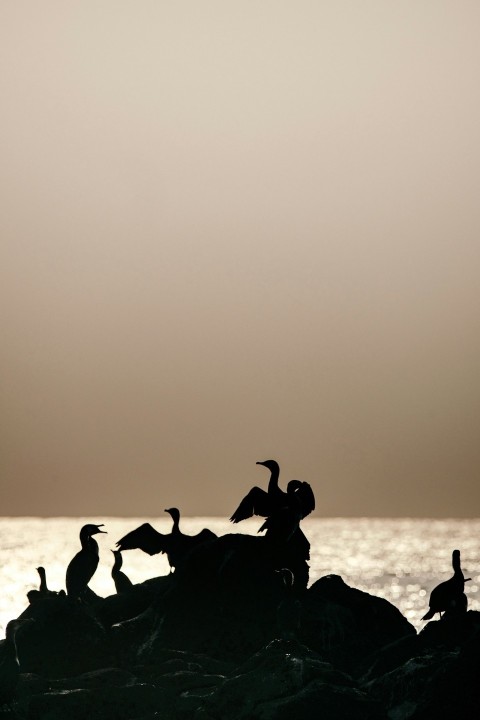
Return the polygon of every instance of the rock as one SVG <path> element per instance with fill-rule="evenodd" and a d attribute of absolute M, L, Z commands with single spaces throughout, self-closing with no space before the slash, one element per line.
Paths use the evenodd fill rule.
<path fill-rule="evenodd" d="M 95 696 L 93 692 L 89 690 L 80 689 L 78 690 L 70 690 L 47 692 L 41 695 L 34 696 L 31 700 L 28 713 L 28 720 L 59 720 L 59 718 L 69 718 L 69 720 L 83 720 L 95 717 Z"/>
<path fill-rule="evenodd" d="M 339 576 L 330 575 L 320 579 L 310 587 L 302 601 L 301 629 L 299 639 L 307 645 L 319 651 L 330 661 L 349 672 L 357 675 L 365 670 L 360 668 L 363 659 L 388 644 L 407 636 L 415 636 L 417 632 L 396 607 L 384 599 L 350 587 Z"/>
<path fill-rule="evenodd" d="M 213 718 L 220 720 L 265 720 L 281 718 L 311 718 L 317 715 L 321 709 L 323 718 L 323 707 L 317 704 L 319 697 L 328 698 L 333 713 L 324 717 L 375 718 L 383 717 L 376 703 L 369 700 L 364 692 L 357 688 L 352 678 L 336 669 L 329 663 L 324 662 L 319 655 L 297 642 L 277 640 L 272 642 L 236 669 L 232 675 L 212 694 L 205 700 L 205 711 Z M 358 705 L 358 713 L 349 715 L 341 715 L 346 706 L 353 713 L 353 707 Z"/>
<path fill-rule="evenodd" d="M 457 648 L 474 636 L 480 629 L 480 611 L 469 611 L 461 614 L 451 614 L 445 613 L 441 619 L 428 622 L 418 635 L 418 640 L 419 646 L 423 649 L 444 648 L 448 648 L 452 649 Z"/>
<path fill-rule="evenodd" d="M 413 720 L 428 720 L 432 717 L 439 720 L 450 718 L 457 720 L 469 720 L 480 717 L 480 631 L 478 630 L 465 641 L 457 652 L 452 653 L 453 659 L 442 671 L 428 678 L 425 691 L 418 704 L 418 708 L 412 717 Z"/>
<path fill-rule="evenodd" d="M 117 623 L 121 623 L 141 614 L 151 605 L 156 596 L 149 590 L 139 586 L 133 586 L 130 590 L 122 593 L 109 596 L 98 601 L 93 606 L 95 615 L 106 629 Z"/>
<path fill-rule="evenodd" d="M 164 648 L 157 651 L 155 664 L 134 666 L 133 669 L 137 677 L 142 678 L 146 681 L 150 681 L 154 682 L 154 678 L 166 673 L 185 670 L 202 672 L 206 674 L 221 675 L 227 675 L 235 668 L 232 664 L 212 658 L 204 654 L 195 653 L 184 651 Z"/>
<path fill-rule="evenodd" d="M 137 684 L 122 688 L 105 688 L 98 690 L 77 689 L 49 692 L 32 698 L 28 715 L 28 720 L 57 720 L 62 717 L 72 720 L 130 720 L 147 716 L 152 716 L 159 711 L 159 718 L 174 718 L 174 699 L 172 693 L 166 693 L 149 685 L 141 684 Z"/>
<path fill-rule="evenodd" d="M 395 641 L 384 646 L 363 658 L 357 666 L 358 676 L 361 677 L 361 684 L 364 685 L 376 678 L 382 676 L 407 662 L 408 660 L 421 654 L 421 650 L 418 643 L 418 636 L 407 635 Z"/>
<path fill-rule="evenodd" d="M 117 688 L 135 684 L 136 680 L 135 675 L 126 670 L 118 668 L 107 668 L 84 673 L 78 676 L 53 680 L 48 683 L 51 690 L 60 690 L 79 689 L 98 690 L 106 687 L 111 688 Z"/>
<path fill-rule="evenodd" d="M 16 711 L 18 716 L 24 718 L 27 716 L 28 707 L 33 696 L 41 694 L 49 691 L 49 681 L 33 673 L 21 673 L 19 679 L 16 690 L 16 695 L 15 699 L 16 703 Z"/>
<path fill-rule="evenodd" d="M 59 596 L 55 598 L 46 598 L 38 601 L 28 607 L 19 618 L 32 618 L 36 621 L 30 624 L 18 638 L 17 643 L 18 655 L 22 672 L 35 673 L 44 677 L 55 678 L 78 675 L 84 672 L 112 665 L 112 658 L 105 630 L 94 616 L 92 610 L 78 601 L 65 597 Z"/>
<path fill-rule="evenodd" d="M 322 577 L 308 590 L 304 588 L 307 548 L 299 534 L 299 548 L 289 560 L 286 545 L 272 549 L 272 539 L 231 533 L 196 549 L 174 573 L 134 587 L 127 593 L 85 603 L 63 596 L 36 599 L 19 618 L 32 620 L 18 632 L 17 645 L 21 673 L 18 677 L 17 710 L 25 720 L 51 720 L 66 717 L 70 720 L 285 720 L 310 720 L 315 717 L 354 720 L 435 720 L 480 717 L 477 688 L 480 684 L 480 612 L 449 613 L 425 626 L 419 635 L 397 609 L 385 600 L 347 586 L 339 576 Z M 292 576 L 294 562 L 299 562 L 297 583 Z"/>
<path fill-rule="evenodd" d="M 294 695 L 284 698 L 279 701 L 269 701 L 258 706 L 251 720 L 268 720 L 311 720 L 315 717 L 320 717 L 324 720 L 388 720 L 380 704 L 371 699 L 363 692 L 354 688 L 334 685 L 320 681 L 314 680 Z"/>
<path fill-rule="evenodd" d="M 367 676 L 371 677 L 377 674 L 376 678 L 364 684 L 365 688 L 384 704 L 393 720 L 444 718 L 472 718 L 480 715 L 479 694 L 477 689 L 480 684 L 480 614 L 472 611 L 461 615 L 447 614 L 441 620 L 430 622 L 417 637 L 404 644 L 403 653 L 411 652 L 411 657 L 397 667 L 382 675 L 378 675 L 379 668 L 385 665 L 385 656 L 391 665 L 393 646 L 385 647 L 377 660 Z"/>
<path fill-rule="evenodd" d="M 112 646 L 119 664 L 135 664 L 139 650 L 144 644 L 148 642 L 153 632 L 161 617 L 162 612 L 156 601 L 145 610 L 137 616 L 113 625 L 110 629 L 110 635 Z"/>
<path fill-rule="evenodd" d="M 393 720 L 408 720 L 416 711 L 429 685 L 438 673 L 442 674 L 448 666 L 454 663 L 457 658 L 456 653 L 444 652 L 435 652 L 437 653 L 412 658 L 399 667 L 364 685 L 364 689 L 373 697 L 379 701 L 387 711 L 389 716 Z"/>
<path fill-rule="evenodd" d="M 359 665 L 362 681 L 366 683 L 403 665 L 409 660 L 427 655 L 434 655 L 436 651 L 452 651 L 457 650 L 480 630 L 480 613 L 476 611 L 469 611 L 468 613 L 456 614 L 445 614 L 441 620 L 429 622 L 417 635 L 407 635 L 394 642 L 387 645 L 363 659 Z"/>
<path fill-rule="evenodd" d="M 156 654 L 165 647 L 198 652 L 220 659 L 238 662 L 247 657 L 277 635 L 277 607 L 285 597 L 285 588 L 281 575 L 272 568 L 267 545 L 262 542 L 265 538 L 232 534 L 216 539 L 208 547 L 202 546 L 190 554 L 187 562 L 174 574 L 175 580 L 168 592 L 162 598 L 163 612 L 152 634 L 138 652 L 138 658 L 141 663 L 155 663 Z"/>

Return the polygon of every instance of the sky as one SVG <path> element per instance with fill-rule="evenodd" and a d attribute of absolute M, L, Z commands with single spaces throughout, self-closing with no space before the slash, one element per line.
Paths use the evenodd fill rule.
<path fill-rule="evenodd" d="M 229 516 L 253 484 L 266 488 L 269 472 L 255 462 L 272 458 L 280 462 L 280 486 L 294 477 L 310 482 L 317 498 L 316 516 L 474 517 L 479 515 L 480 207 L 480 6 L 476 0 L 334 0 L 196 1 L 60 0 L 3 0 L 0 6 L 0 444 L 1 515 L 157 516 L 173 505 L 185 515 Z"/>

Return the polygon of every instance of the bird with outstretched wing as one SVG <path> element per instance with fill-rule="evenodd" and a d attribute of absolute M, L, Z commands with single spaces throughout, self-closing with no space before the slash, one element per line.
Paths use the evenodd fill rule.
<path fill-rule="evenodd" d="M 116 543 L 116 545 L 120 551 L 135 549 L 139 549 L 150 555 L 154 555 L 160 553 L 168 553 L 170 548 L 171 534 L 163 534 L 154 529 L 148 521 L 127 534 Z"/>

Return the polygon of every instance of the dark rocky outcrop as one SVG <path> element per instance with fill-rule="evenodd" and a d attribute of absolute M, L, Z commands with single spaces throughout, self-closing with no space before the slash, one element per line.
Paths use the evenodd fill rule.
<path fill-rule="evenodd" d="M 87 602 L 60 596 L 36 600 L 19 617 L 33 619 L 19 632 L 17 647 L 20 664 L 15 711 L 22 720 L 47 720 L 67 717 L 75 720 L 281 720 L 341 719 L 352 720 L 419 720 L 479 717 L 478 696 L 480 657 L 480 612 L 446 613 L 441 620 L 428 623 L 419 634 L 393 605 L 384 600 L 348 586 L 339 576 L 326 576 L 307 589 L 306 582 L 289 582 L 296 561 L 308 573 L 305 557 L 274 553 L 265 538 L 231 534 L 213 541 L 208 548 L 199 547 L 175 573 L 134 586 L 127 592 L 104 599 L 89 597 Z"/>
<path fill-rule="evenodd" d="M 31 605 L 22 613 L 21 618 L 31 618 L 35 621 L 29 625 L 18 639 L 17 645 L 18 655 L 22 672 L 34 673 L 44 677 L 53 678 L 78 675 L 91 670 L 111 666 L 113 658 L 105 629 L 89 607 L 84 605 L 81 601 L 62 596 L 55 598 L 46 598 L 38 601 Z"/>
<path fill-rule="evenodd" d="M 300 638 L 306 644 L 322 653 L 329 660 L 347 671 L 358 675 L 364 658 L 378 650 L 387 644 L 403 638 L 416 636 L 416 631 L 395 606 L 384 599 L 350 587 L 338 575 L 329 575 L 320 579 L 309 588 L 302 601 L 302 616 Z"/>
<path fill-rule="evenodd" d="M 271 642 L 237 668 L 225 682 L 205 700 L 205 709 L 209 717 L 220 720 L 273 720 L 279 718 L 310 718 L 314 708 L 321 709 L 323 719 L 348 717 L 353 719 L 384 718 L 380 704 L 370 699 L 364 691 L 360 690 L 353 679 L 326 662 L 316 653 L 295 641 L 276 640 Z"/>
<path fill-rule="evenodd" d="M 403 642 L 386 646 L 375 658 L 371 658 L 372 664 L 362 680 L 364 687 L 386 707 L 391 717 L 397 720 L 422 720 L 450 718 L 471 718 L 480 716 L 480 696 L 477 689 L 480 685 L 480 613 L 471 611 L 460 616 L 445 614 L 440 621 L 431 621 L 418 635 Z"/>

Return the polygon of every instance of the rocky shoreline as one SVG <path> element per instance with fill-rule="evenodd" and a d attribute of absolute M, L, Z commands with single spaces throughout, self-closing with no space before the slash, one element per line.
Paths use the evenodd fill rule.
<path fill-rule="evenodd" d="M 12 699 L 0 710 L 0 717 L 45 720 L 61 718 L 99 720 L 309 720 L 418 720 L 480 717 L 479 687 L 480 661 L 480 613 L 472 611 L 445 613 L 441 620 L 432 620 L 418 633 L 392 603 L 349 586 L 337 575 L 324 576 L 307 589 L 307 582 L 293 582 L 293 573 L 273 568 L 270 555 L 264 553 L 265 538 L 234 534 L 217 539 L 215 547 L 196 552 L 185 566 L 171 574 L 134 585 L 129 591 L 100 599 L 91 592 L 87 602 L 61 595 L 35 599 L 18 618 L 15 640 L 20 672 Z M 296 574 L 304 578 L 306 563 L 302 560 Z"/>

